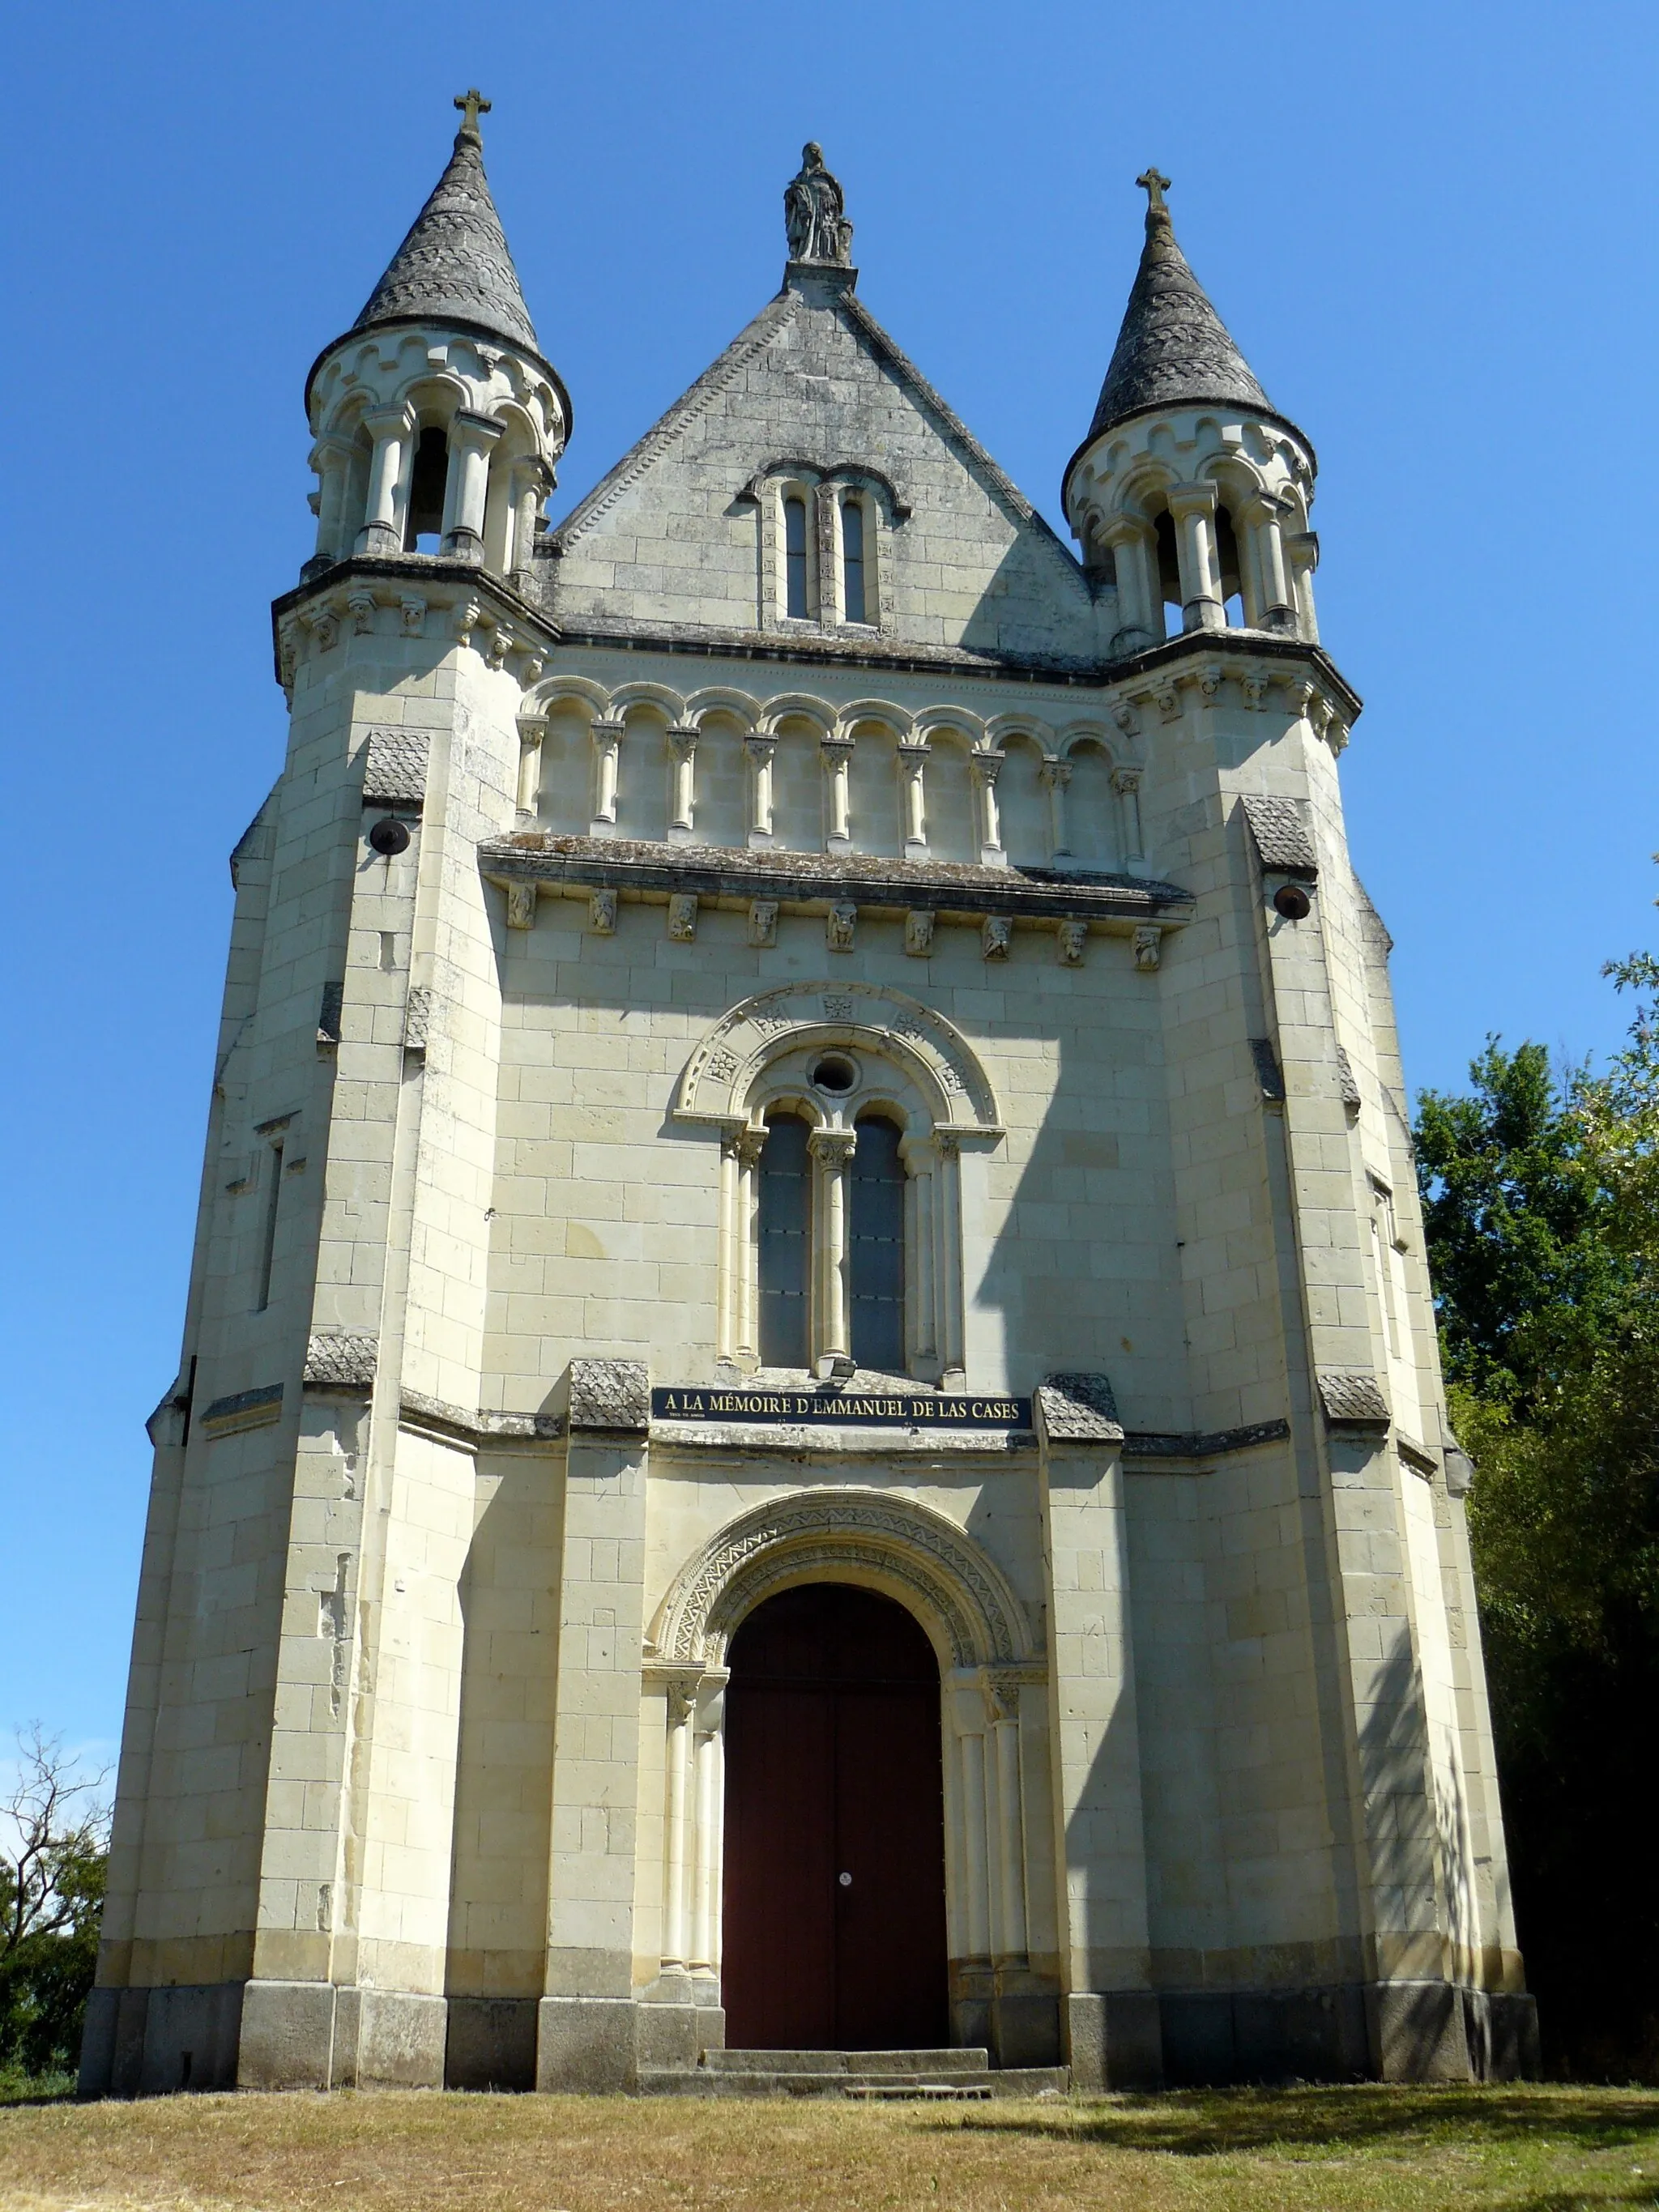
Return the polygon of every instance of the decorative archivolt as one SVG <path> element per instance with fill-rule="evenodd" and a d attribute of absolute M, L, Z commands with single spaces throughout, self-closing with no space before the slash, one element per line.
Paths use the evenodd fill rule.
<path fill-rule="evenodd" d="M 976 1055 L 955 1026 L 933 1008 L 890 987 L 850 979 L 847 982 L 791 984 L 747 1000 L 732 1009 L 704 1035 L 685 1066 L 672 1111 L 676 1119 L 728 1127 L 746 1121 L 757 1079 L 769 1061 L 808 1043 L 860 1048 L 890 1058 L 916 1081 L 938 1127 L 998 1131 L 1000 1121 L 993 1089 Z"/>
<path fill-rule="evenodd" d="M 809 1581 L 852 1581 L 894 1596 L 918 1616 L 945 1662 L 958 1668 L 1028 1661 L 1036 1656 L 1026 1612 L 1000 1570 L 952 1521 L 912 1499 L 868 1490 L 830 1489 L 775 1499 L 744 1511 L 707 1541 L 678 1573 L 653 1622 L 651 1640 L 658 1660 L 678 1665 L 720 1666 L 733 1632 L 756 1605 L 781 1589 Z"/>

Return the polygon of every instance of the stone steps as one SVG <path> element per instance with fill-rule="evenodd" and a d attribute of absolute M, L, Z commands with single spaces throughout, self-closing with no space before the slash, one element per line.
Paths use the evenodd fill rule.
<path fill-rule="evenodd" d="M 1063 2094 L 1070 2082 L 1066 2068 L 993 2069 L 984 2047 L 881 2051 L 708 2050 L 696 2069 L 647 2069 L 640 2075 L 641 2093 L 708 2097 L 788 2096 L 879 2101 L 972 2100 Z"/>

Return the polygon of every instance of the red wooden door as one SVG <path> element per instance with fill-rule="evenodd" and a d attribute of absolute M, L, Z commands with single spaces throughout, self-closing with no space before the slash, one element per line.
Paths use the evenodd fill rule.
<path fill-rule="evenodd" d="M 728 2044 L 735 2048 L 875 2049 L 939 2045 L 947 2039 L 942 1790 L 938 1662 L 923 1631 L 902 1607 L 866 1589 L 820 1583 L 783 1593 L 757 1608 L 733 1639 L 726 1704 L 726 1889 L 722 1984 Z"/>

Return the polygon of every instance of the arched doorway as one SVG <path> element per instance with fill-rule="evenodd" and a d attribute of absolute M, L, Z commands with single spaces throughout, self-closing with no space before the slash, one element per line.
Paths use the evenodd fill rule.
<path fill-rule="evenodd" d="M 939 2046 L 948 2040 L 939 1674 L 933 1647 L 913 1616 L 894 1601 L 862 1588 L 828 1583 L 790 1589 L 757 1606 L 732 1638 L 726 1705 L 726 1804 L 723 1986 L 727 2043 L 737 2049 L 872 2049 Z"/>

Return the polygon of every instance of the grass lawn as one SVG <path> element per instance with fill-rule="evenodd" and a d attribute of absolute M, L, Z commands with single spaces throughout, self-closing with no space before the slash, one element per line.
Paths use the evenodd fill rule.
<path fill-rule="evenodd" d="M 1254 2212 L 1254 2208 L 1501 2208 L 1509 2212 L 1659 2205 L 1659 2092 L 1554 2088 L 1413 2090 L 1366 2088 L 1212 2093 L 933 2107 L 403 2094 L 182 2096 L 131 2104 L 19 2103 L 0 2110 L 0 2208 L 350 2208 L 359 2212 L 609 2212 L 634 2206 L 696 2212 L 865 2212 L 889 2207 L 951 2208 L 951 2212 L 1023 2212 L 1101 2206 L 1135 2212 Z"/>

